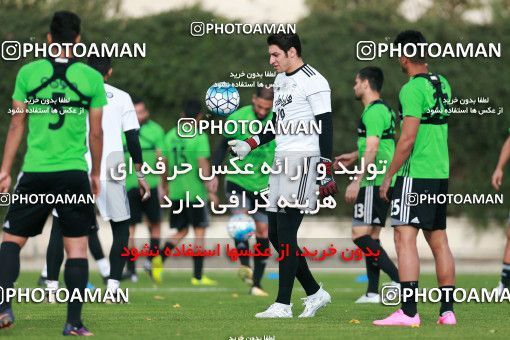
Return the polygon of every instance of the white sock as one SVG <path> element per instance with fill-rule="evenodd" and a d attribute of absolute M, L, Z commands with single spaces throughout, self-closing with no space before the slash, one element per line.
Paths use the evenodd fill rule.
<path fill-rule="evenodd" d="M 120 286 L 120 282 L 117 280 L 112 279 L 108 279 L 107 284 L 107 289 L 114 291 L 118 290 Z"/>
<path fill-rule="evenodd" d="M 45 278 L 47 277 L 47 267 L 46 262 L 41 272 L 41 276 Z"/>
<path fill-rule="evenodd" d="M 105 258 L 103 258 L 96 261 L 97 264 L 100 272 L 103 277 L 108 277 L 110 274 L 110 266 L 109 261 Z"/>
<path fill-rule="evenodd" d="M 59 281 L 47 280 L 46 283 L 46 287 L 49 289 L 55 289 L 55 290 L 59 288 Z"/>

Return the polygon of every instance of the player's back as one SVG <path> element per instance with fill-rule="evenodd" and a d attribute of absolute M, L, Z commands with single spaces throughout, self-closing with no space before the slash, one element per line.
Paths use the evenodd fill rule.
<path fill-rule="evenodd" d="M 276 120 L 278 124 L 282 124 L 287 127 L 296 126 L 301 123 L 308 128 L 311 122 L 315 122 L 315 115 L 331 111 L 330 94 L 331 90 L 327 81 L 319 72 L 308 64 L 305 64 L 291 73 L 281 73 L 276 76 L 274 83 L 275 96 L 274 94 L 273 110 L 277 116 Z M 296 133 L 279 134 L 277 130 L 276 139 L 276 153 L 300 152 L 317 155 L 320 154 L 318 134 L 311 131 Z"/>
<path fill-rule="evenodd" d="M 22 102 L 29 100 L 27 107 L 28 130 L 27 149 L 22 170 L 26 172 L 51 172 L 69 170 L 82 170 L 87 171 L 87 164 L 84 156 L 87 151 L 86 141 L 88 113 L 89 108 L 97 108 L 106 105 L 106 99 L 103 87 L 103 79 L 100 73 L 85 64 L 70 59 L 58 58 L 54 60 L 41 59 L 30 63 L 22 67 L 18 73 L 13 99 Z"/>
<path fill-rule="evenodd" d="M 412 152 L 408 159 L 398 174 L 414 178 L 449 178 L 448 129 L 448 115 L 445 111 L 446 107 L 442 101 L 432 83 L 429 79 L 431 74 L 428 75 L 416 75 L 409 80 L 402 88 L 399 95 L 400 105 L 400 111 L 403 116 L 412 116 L 420 119 L 420 124 Z M 445 77 L 438 75 L 438 90 L 447 100 L 451 100 L 451 89 L 449 84 Z"/>

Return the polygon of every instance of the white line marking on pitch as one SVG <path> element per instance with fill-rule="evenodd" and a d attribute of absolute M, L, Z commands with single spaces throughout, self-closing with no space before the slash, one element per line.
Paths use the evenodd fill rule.
<path fill-rule="evenodd" d="M 130 292 L 219 292 L 236 291 L 236 289 L 224 288 L 214 288 L 212 287 L 206 288 L 180 287 L 165 287 L 161 288 L 137 287 L 131 288 L 127 287 Z"/>

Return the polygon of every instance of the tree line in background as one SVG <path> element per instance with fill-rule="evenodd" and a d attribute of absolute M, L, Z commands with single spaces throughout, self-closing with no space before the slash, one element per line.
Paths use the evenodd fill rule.
<path fill-rule="evenodd" d="M 490 24 L 478 25 L 470 24 L 460 19 L 462 12 L 477 7 L 480 2 L 473 0 L 438 1 L 416 22 L 408 22 L 396 9 L 402 1 L 348 0 L 307 0 L 311 13 L 296 24 L 302 41 L 304 60 L 319 70 L 328 80 L 331 88 L 335 132 L 334 139 L 334 154 L 355 150 L 356 144 L 356 129 L 362 108 L 354 98 L 352 88 L 355 75 L 360 68 L 370 65 L 380 66 L 386 74 L 382 97 L 396 110 L 399 89 L 407 80 L 396 61 L 386 57 L 370 61 L 359 61 L 356 57 L 356 43 L 360 41 L 391 42 L 399 31 L 412 28 L 422 31 L 428 40 L 440 43 L 494 42 L 502 44 L 503 57 L 488 59 L 429 59 L 430 70 L 442 74 L 450 81 L 454 97 L 463 98 L 490 97 L 490 107 L 509 109 L 510 88 L 508 84 L 509 54 L 505 47 L 510 45 L 509 4 L 507 0 L 492 1 L 493 19 Z M 184 100 L 194 98 L 204 99 L 206 89 L 217 81 L 231 81 L 230 73 L 272 71 L 268 58 L 264 35 L 208 35 L 193 38 L 190 33 L 190 23 L 194 21 L 211 22 L 232 22 L 195 7 L 138 18 L 128 18 L 118 15 L 121 1 L 58 1 L 0 0 L 0 40 L 18 40 L 24 42 L 44 42 L 53 12 L 58 9 L 71 9 L 82 17 L 82 42 L 106 42 L 147 43 L 147 58 L 114 60 L 114 72 L 110 83 L 145 101 L 152 114 L 152 118 L 168 130 L 175 125 Z M 493 193 L 490 183 L 490 177 L 510 125 L 508 114 L 497 115 L 453 114 L 449 121 L 449 139 L 451 172 L 450 193 Z M 5 112 L 0 125 L 0 140 L 5 140 L 9 119 L 7 112 L 10 104 L 16 73 L 21 66 L 30 60 L 0 62 L 0 108 Z M 491 219 L 504 219 L 507 214 L 507 206 L 460 206 L 450 205 L 449 211 L 451 215 L 465 214 L 473 219 L 476 226 L 482 226 Z M 341 198 L 348 178 L 336 177 L 342 193 L 337 199 L 339 206 L 334 213 L 347 218 L 351 212 L 351 207 L 344 204 Z M 241 88 L 241 105 L 249 105 L 253 89 Z M 20 168 L 25 145 L 17 157 L 16 170 Z M 510 185 L 503 185 L 503 194 L 510 194 Z M 211 136 L 212 147 L 218 142 L 218 136 Z"/>

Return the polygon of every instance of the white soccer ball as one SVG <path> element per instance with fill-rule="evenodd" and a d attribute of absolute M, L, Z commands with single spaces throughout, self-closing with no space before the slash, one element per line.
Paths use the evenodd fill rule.
<path fill-rule="evenodd" d="M 227 227 L 227 231 L 230 236 L 234 239 L 240 241 L 245 241 L 249 239 L 255 232 L 255 223 L 254 219 L 250 216 L 246 214 L 236 214 L 231 217 L 228 222 Z"/>
<path fill-rule="evenodd" d="M 205 100 L 206 106 L 213 114 L 225 117 L 229 115 L 233 112 L 239 107 L 240 101 L 240 97 L 239 93 L 235 87 L 228 83 L 224 82 L 215 84 L 208 89 L 206 93 Z"/>

